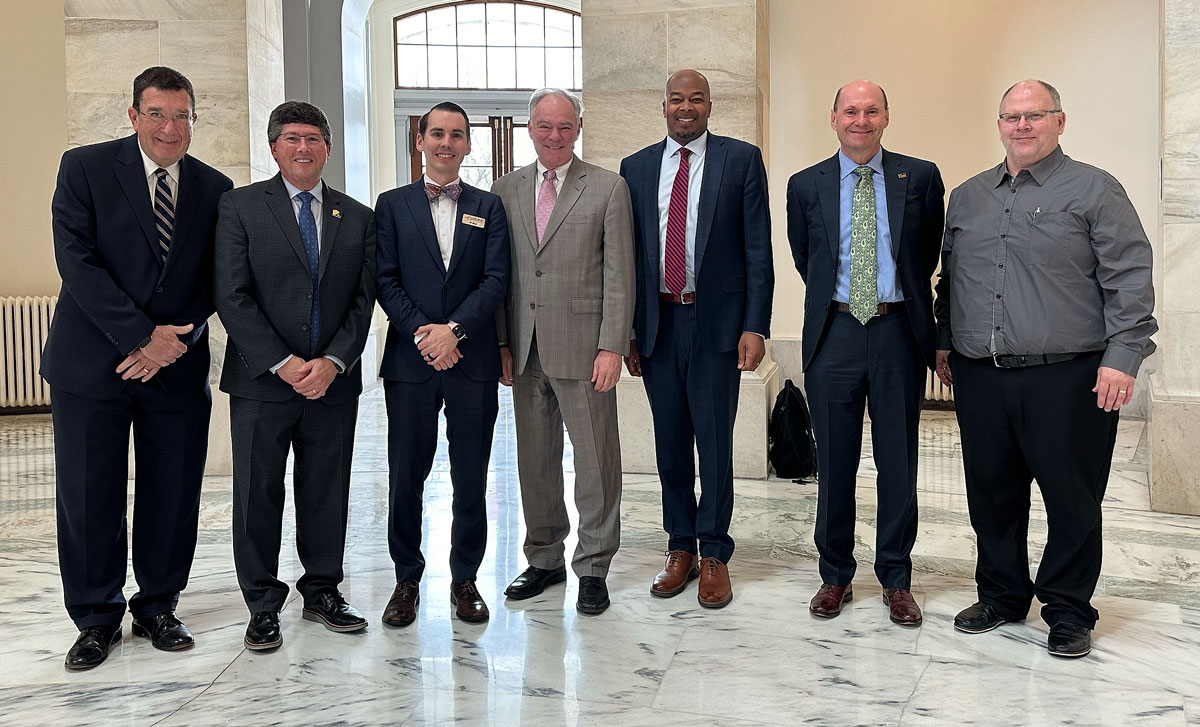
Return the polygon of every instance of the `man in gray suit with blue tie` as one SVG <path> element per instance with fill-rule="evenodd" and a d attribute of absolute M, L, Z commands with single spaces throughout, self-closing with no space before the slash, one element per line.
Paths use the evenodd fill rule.
<path fill-rule="evenodd" d="M 229 336 L 220 388 L 229 394 L 233 448 L 234 558 L 242 593 L 252 615 L 244 638 L 247 649 L 270 650 L 282 645 L 279 616 L 289 589 L 277 576 L 288 452 L 295 452 L 293 487 L 297 522 L 296 545 L 304 573 L 296 585 L 304 600 L 303 616 L 338 632 L 362 630 L 367 622 L 340 594 L 357 401 L 362 387 L 360 361 L 374 307 L 376 237 L 373 211 L 320 180 L 332 143 L 329 124 L 320 109 L 308 103 L 291 101 L 278 106 L 269 117 L 268 140 L 281 172 L 272 179 L 230 191 L 221 198 L 216 236 L 215 303 Z"/>

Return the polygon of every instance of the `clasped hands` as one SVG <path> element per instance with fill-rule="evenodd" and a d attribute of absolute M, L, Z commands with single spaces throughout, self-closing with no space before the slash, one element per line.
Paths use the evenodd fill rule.
<path fill-rule="evenodd" d="M 311 401 L 323 397 L 337 374 L 337 367 L 329 358 L 321 357 L 308 360 L 292 355 L 285 363 L 276 370 L 276 374 L 285 382 L 292 386 L 295 391 Z"/>
<path fill-rule="evenodd" d="M 432 323 L 421 326 L 414 331 L 414 337 L 421 337 L 417 344 L 418 350 L 427 364 L 439 371 L 449 370 L 464 356 L 457 348 L 458 339 L 449 325 Z"/>
<path fill-rule="evenodd" d="M 192 323 L 184 326 L 164 325 L 156 326 L 152 332 L 150 341 L 146 346 L 136 349 L 125 358 L 115 369 L 121 376 L 123 380 L 136 379 L 144 382 L 149 380 L 162 368 L 174 362 L 187 351 L 187 347 L 177 336 L 189 333 L 194 329 Z"/>

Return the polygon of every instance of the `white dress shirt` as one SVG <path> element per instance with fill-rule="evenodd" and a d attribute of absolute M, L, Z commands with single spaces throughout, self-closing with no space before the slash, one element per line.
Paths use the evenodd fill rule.
<path fill-rule="evenodd" d="M 429 203 L 431 214 L 444 267 L 448 270 L 453 251 L 455 226 L 457 214 L 457 202 L 442 194 L 433 201 Z M 423 174 L 422 180 L 423 184 L 434 184 L 440 187 L 448 185 L 438 185 Z M 456 178 L 448 184 L 461 184 L 461 178 Z"/>

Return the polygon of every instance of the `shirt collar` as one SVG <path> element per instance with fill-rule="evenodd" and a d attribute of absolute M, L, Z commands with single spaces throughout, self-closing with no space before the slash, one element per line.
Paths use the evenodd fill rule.
<path fill-rule="evenodd" d="M 1055 170 L 1065 161 L 1066 157 L 1060 146 L 1056 146 L 1054 150 L 1044 158 L 1027 168 L 1028 173 L 1038 185 L 1042 185 Z M 1005 159 L 999 165 L 990 172 L 994 187 L 998 187 L 1006 179 L 1010 177 Z"/>
<path fill-rule="evenodd" d="M 281 178 L 288 192 L 289 199 L 293 199 L 303 191 L 291 183 L 281 175 Z M 308 190 L 313 196 L 317 203 L 323 203 L 323 182 L 319 182 L 314 189 Z"/>
<path fill-rule="evenodd" d="M 861 165 L 847 157 L 840 148 L 838 152 L 838 157 L 840 165 L 840 178 L 844 179 L 854 171 L 857 167 Z M 882 147 L 879 149 L 866 164 L 877 174 L 883 175 L 882 156 Z"/>
<path fill-rule="evenodd" d="M 160 165 L 150 159 L 142 149 L 139 142 L 138 148 L 143 161 L 146 177 L 148 178 L 155 174 Z M 177 161 L 169 166 L 164 167 L 171 179 L 177 182 L 179 181 L 179 174 L 181 166 L 181 161 Z"/>
<path fill-rule="evenodd" d="M 555 169 L 556 173 L 556 179 L 560 182 L 565 179 L 568 170 L 574 159 L 574 155 L 566 164 L 565 164 Z M 539 159 L 536 164 L 539 180 L 544 178 L 544 175 L 548 168 L 544 166 Z"/>
<path fill-rule="evenodd" d="M 702 157 L 706 151 L 708 135 L 707 129 L 702 134 L 685 145 L 679 144 L 676 140 L 669 136 L 666 137 L 666 145 L 664 151 L 664 158 L 668 158 L 675 155 L 680 148 L 686 147 L 692 152 L 693 156 L 698 158 Z"/>
<path fill-rule="evenodd" d="M 434 182 L 426 175 L 428 174 L 422 174 L 422 184 L 426 186 L 426 184 L 435 186 L 442 187 L 448 186 L 452 184 L 462 184 L 460 177 L 457 177 L 449 183 L 445 185 L 441 185 Z"/>

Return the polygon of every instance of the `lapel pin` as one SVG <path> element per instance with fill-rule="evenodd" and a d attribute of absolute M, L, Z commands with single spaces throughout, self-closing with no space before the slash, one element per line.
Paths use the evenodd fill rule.
<path fill-rule="evenodd" d="M 906 172 L 900 172 L 898 173 L 897 174 L 897 178 L 900 179 L 904 179 L 908 176 Z"/>
<path fill-rule="evenodd" d="M 338 208 L 333 208 L 331 211 L 332 216 L 336 218 L 340 218 L 341 216 L 341 212 Z"/>

